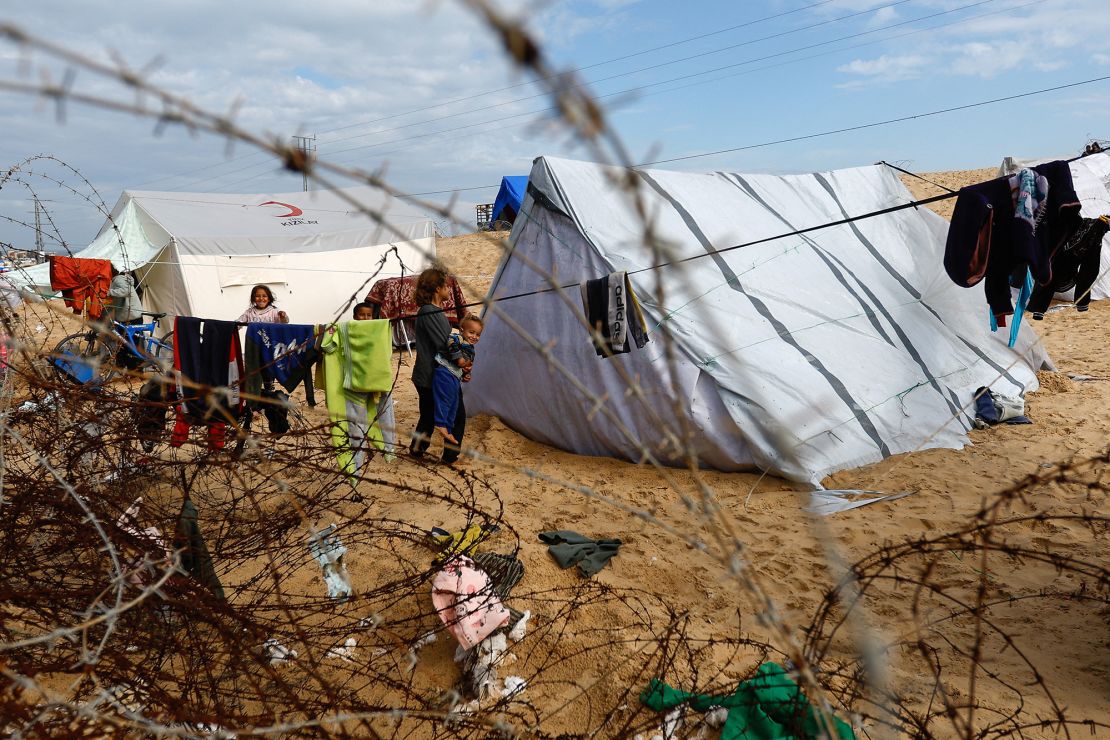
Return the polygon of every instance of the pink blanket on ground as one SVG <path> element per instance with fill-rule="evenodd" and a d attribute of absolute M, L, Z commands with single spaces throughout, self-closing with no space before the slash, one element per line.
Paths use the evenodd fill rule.
<path fill-rule="evenodd" d="M 489 576 L 477 567 L 469 558 L 461 557 L 449 561 L 435 576 L 432 583 L 432 600 L 437 612 L 447 628 L 464 649 L 471 649 L 509 621 L 510 613 L 493 591 Z"/>

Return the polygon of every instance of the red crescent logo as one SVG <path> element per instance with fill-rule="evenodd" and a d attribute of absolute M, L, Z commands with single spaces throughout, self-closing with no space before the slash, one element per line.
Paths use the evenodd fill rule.
<path fill-rule="evenodd" d="M 276 205 L 283 206 L 289 209 L 289 212 L 284 214 L 276 214 L 276 217 L 284 218 L 301 216 L 304 212 L 299 207 L 286 203 L 274 201 L 266 201 L 268 202 L 261 203 L 260 206 L 271 205 Z"/>

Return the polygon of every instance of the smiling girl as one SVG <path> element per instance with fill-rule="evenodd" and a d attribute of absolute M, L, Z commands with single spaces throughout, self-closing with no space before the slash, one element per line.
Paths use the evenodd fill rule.
<path fill-rule="evenodd" d="M 251 293 L 251 306 L 236 320 L 241 323 L 289 323 L 288 315 L 274 305 L 273 293 L 267 285 L 260 284 L 253 287 Z"/>

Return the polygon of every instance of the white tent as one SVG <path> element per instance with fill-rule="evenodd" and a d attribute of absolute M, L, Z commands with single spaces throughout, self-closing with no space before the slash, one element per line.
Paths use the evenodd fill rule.
<path fill-rule="evenodd" d="M 125 191 L 96 239 L 76 256 L 111 260 L 120 271 L 136 269 L 145 290 L 143 298 L 145 309 L 169 314 L 234 319 L 248 306 L 251 286 L 263 282 L 273 289 L 276 303 L 297 323 L 328 322 L 353 294 L 360 301 L 370 287 L 367 279 L 396 276 L 422 270 L 435 255 L 435 231 L 428 216 L 385 205 L 381 192 L 365 186 L 341 190 L 259 195 Z M 48 288 L 48 266 L 42 265 L 12 274 L 14 280 Z M 356 208 L 355 203 L 385 214 L 386 227 Z"/>
<path fill-rule="evenodd" d="M 796 176 L 697 174 L 642 170 L 635 172 L 655 233 L 667 247 L 658 259 L 644 244 L 643 229 L 628 196 L 616 183 L 626 172 L 590 163 L 540 157 L 533 165 L 528 193 L 511 235 L 512 251 L 499 268 L 489 296 L 502 300 L 489 312 L 466 402 L 469 414 L 494 414 L 527 437 L 578 453 L 641 460 L 640 444 L 669 464 L 683 464 L 670 435 L 692 442 L 699 465 L 725 470 L 759 467 L 797 480 L 818 481 L 828 473 L 919 448 L 963 446 L 974 415 L 973 393 L 981 385 L 1012 396 L 1037 387 L 1035 371 L 1048 361 L 1029 323 L 1023 324 L 1015 350 L 1007 348 L 1004 333 L 991 334 L 983 288 L 961 289 L 948 280 L 942 264 L 947 222 L 922 207 L 720 253 L 719 249 L 909 202 L 912 196 L 889 168 L 878 166 Z M 626 270 L 646 312 L 652 341 L 643 349 L 609 359 L 597 358 L 587 335 L 578 288 L 513 297 L 558 284 L 564 284 Z M 669 373 L 663 331 L 672 336 L 678 367 Z M 630 393 L 627 378 L 634 379 L 641 393 Z M 653 264 L 690 260 L 651 270 Z"/>
<path fill-rule="evenodd" d="M 1110 213 L 1110 152 L 1084 156 L 1070 163 L 1074 186 L 1082 204 L 1081 215 L 1087 218 L 1093 218 Z M 1091 288 L 1091 300 L 1101 300 L 1110 298 L 1110 233 L 1103 240 L 1099 277 Z M 1046 162 L 1071 157 L 1055 157 L 1036 159 L 1021 159 L 1006 156 L 999 168 L 999 175 L 1009 175 L 1024 167 L 1030 167 Z M 1056 295 L 1063 300 L 1073 301 L 1072 290 Z"/>

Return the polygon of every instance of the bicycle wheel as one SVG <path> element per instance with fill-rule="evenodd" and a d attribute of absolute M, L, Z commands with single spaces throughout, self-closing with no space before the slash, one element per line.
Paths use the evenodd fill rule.
<path fill-rule="evenodd" d="M 151 355 L 147 362 L 159 373 L 166 373 L 173 368 L 174 355 L 173 346 L 173 332 L 171 331 L 159 339 L 150 338 L 147 345 L 148 351 Z"/>
<path fill-rule="evenodd" d="M 57 376 L 64 381 L 82 385 L 106 383 L 114 377 L 117 371 L 113 361 L 117 348 L 112 342 L 105 340 L 97 331 L 87 331 L 68 336 L 61 340 L 55 348 L 51 362 Z"/>

